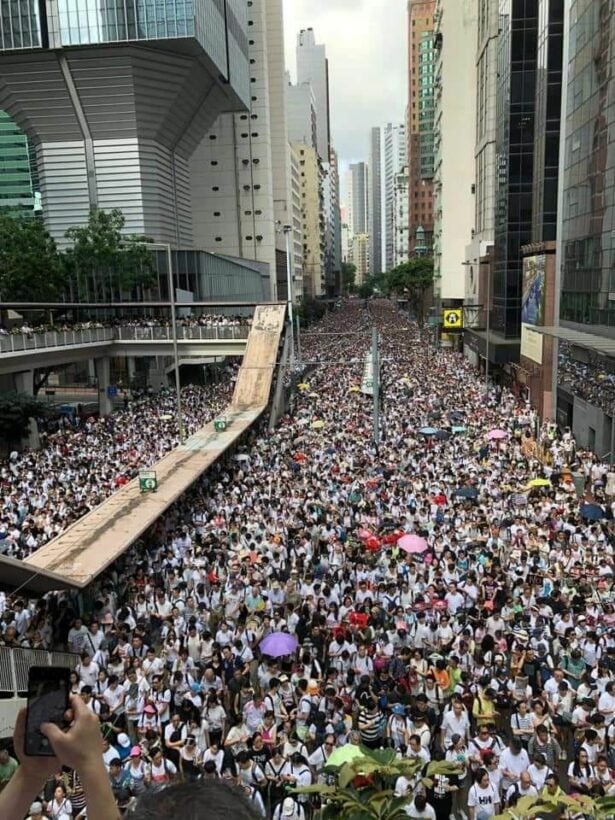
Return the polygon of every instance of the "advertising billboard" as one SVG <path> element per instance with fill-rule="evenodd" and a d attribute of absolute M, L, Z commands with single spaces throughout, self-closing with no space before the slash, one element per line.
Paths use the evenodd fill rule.
<path fill-rule="evenodd" d="M 531 328 L 544 325 L 545 307 L 545 281 L 546 259 L 545 253 L 523 258 L 523 287 L 521 309 L 521 355 L 537 363 L 542 365 L 543 351 L 543 336 Z"/>

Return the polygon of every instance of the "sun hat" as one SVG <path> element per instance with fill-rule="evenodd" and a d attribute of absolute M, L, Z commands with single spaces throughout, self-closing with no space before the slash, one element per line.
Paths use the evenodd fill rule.
<path fill-rule="evenodd" d="M 131 748 L 130 753 L 130 757 L 138 757 L 142 756 L 142 750 L 140 746 L 136 745 Z"/>

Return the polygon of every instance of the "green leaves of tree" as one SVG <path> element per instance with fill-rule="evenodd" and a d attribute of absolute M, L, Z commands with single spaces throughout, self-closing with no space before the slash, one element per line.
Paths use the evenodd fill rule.
<path fill-rule="evenodd" d="M 50 236 L 41 221 L 34 217 L 8 211 L 0 211 L 0 301 L 52 301 L 60 298 L 64 290 L 65 278 L 61 256 L 54 241 Z"/>

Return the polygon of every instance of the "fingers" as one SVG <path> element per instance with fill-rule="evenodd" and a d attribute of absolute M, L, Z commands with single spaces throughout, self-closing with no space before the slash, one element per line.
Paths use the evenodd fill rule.
<path fill-rule="evenodd" d="M 45 735 L 49 740 L 55 753 L 57 754 L 65 739 L 65 735 L 59 727 L 52 723 L 47 722 L 40 725 L 40 732 Z"/>

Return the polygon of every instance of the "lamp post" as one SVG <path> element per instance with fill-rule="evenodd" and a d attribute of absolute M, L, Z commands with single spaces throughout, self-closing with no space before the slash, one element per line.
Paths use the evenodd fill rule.
<path fill-rule="evenodd" d="M 181 396 L 180 373 L 177 332 L 175 292 L 172 262 L 172 254 L 170 243 L 144 242 L 144 246 L 153 250 L 165 250 L 167 258 L 167 266 L 169 297 L 171 312 L 172 336 L 175 377 L 176 403 L 176 409 L 179 439 L 180 444 L 184 443 L 184 429 Z"/>
<path fill-rule="evenodd" d="M 293 301 L 292 278 L 291 241 L 292 226 L 288 224 L 282 224 L 279 220 L 276 224 L 276 231 L 284 233 L 286 245 L 286 263 L 287 285 L 287 302 L 288 316 L 290 335 L 291 361 L 291 368 L 294 367 L 295 350 L 294 341 Z"/>

